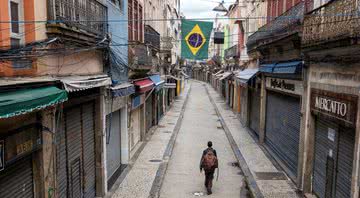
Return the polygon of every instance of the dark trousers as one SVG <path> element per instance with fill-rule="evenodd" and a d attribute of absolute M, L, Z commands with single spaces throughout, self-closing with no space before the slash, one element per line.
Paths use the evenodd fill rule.
<path fill-rule="evenodd" d="M 214 171 L 206 172 L 205 170 L 205 187 L 206 187 L 208 192 L 211 192 L 213 179 L 214 179 Z"/>

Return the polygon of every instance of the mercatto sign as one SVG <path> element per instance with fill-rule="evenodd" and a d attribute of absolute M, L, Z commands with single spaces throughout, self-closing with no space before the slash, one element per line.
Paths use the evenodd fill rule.
<path fill-rule="evenodd" d="M 357 96 L 354 95 L 338 93 L 327 91 L 315 89 L 311 89 L 311 109 L 313 112 L 322 114 L 328 116 L 332 117 L 350 124 L 354 125 L 356 121 L 357 103 Z"/>

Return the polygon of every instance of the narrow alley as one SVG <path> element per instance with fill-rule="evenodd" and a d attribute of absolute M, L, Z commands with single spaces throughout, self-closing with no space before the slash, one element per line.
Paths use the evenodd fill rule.
<path fill-rule="evenodd" d="M 199 163 L 202 152 L 206 147 L 207 141 L 212 141 L 219 158 L 219 180 L 214 179 L 213 195 L 210 197 L 229 198 L 240 198 L 240 189 L 244 186 L 241 170 L 236 166 L 237 162 L 230 145 L 221 125 L 220 121 L 205 89 L 201 83 L 193 82 L 188 104 L 186 105 L 184 117 L 175 145 L 173 153 L 170 160 L 161 191 L 160 198 L 177 198 L 190 197 L 203 194 L 206 195 L 206 191 L 204 185 L 204 176 L 199 171 Z"/>

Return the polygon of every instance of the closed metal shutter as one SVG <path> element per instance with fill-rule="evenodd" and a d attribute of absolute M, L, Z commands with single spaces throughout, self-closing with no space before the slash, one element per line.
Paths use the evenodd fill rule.
<path fill-rule="evenodd" d="M 59 197 L 95 197 L 95 123 L 94 119 L 95 113 L 94 109 L 96 105 L 93 103 L 87 103 L 76 107 L 65 109 L 64 114 L 64 125 L 57 135 L 57 190 Z"/>
<path fill-rule="evenodd" d="M 352 169 L 354 149 L 355 139 L 355 130 L 353 129 L 343 127 L 339 127 L 339 136 L 338 157 L 337 164 L 336 187 L 336 198 L 346 198 L 351 196 L 351 189 Z"/>
<path fill-rule="evenodd" d="M 319 118 L 316 120 L 315 143 L 315 155 L 314 159 L 313 178 L 313 190 L 316 195 L 321 198 L 326 197 L 326 182 L 327 168 L 329 151 L 330 149 L 334 152 L 332 157 L 336 157 L 336 136 L 334 142 L 329 139 L 328 136 L 329 130 L 333 130 L 337 137 L 337 132 L 338 125 L 332 122 Z"/>
<path fill-rule="evenodd" d="M 107 176 L 108 180 L 113 176 L 116 171 L 120 168 L 121 164 L 121 133 L 120 129 L 121 115 L 120 109 L 119 111 L 113 112 L 110 116 L 110 113 L 107 117 L 107 142 L 106 146 L 107 156 L 106 160 L 107 166 Z M 110 121 L 111 118 L 111 122 Z"/>
<path fill-rule="evenodd" d="M 300 99 L 298 98 L 289 96 L 274 92 L 269 91 L 267 95 L 266 122 L 266 136 L 265 143 L 270 149 L 288 169 L 287 173 L 293 176 L 297 176 L 298 159 L 299 145 L 300 123 L 301 118 L 300 109 Z"/>
<path fill-rule="evenodd" d="M 94 119 L 95 115 L 95 103 L 89 103 L 84 105 L 83 104 L 82 112 L 83 144 L 83 152 L 84 174 L 84 197 L 86 198 L 95 197 L 96 188 L 95 187 L 96 182 L 95 179 L 95 123 Z"/>
<path fill-rule="evenodd" d="M 250 103 L 250 118 L 249 122 L 250 124 L 250 128 L 254 131 L 257 136 L 259 136 L 260 114 L 260 91 L 250 90 L 250 99 L 249 97 Z"/>
<path fill-rule="evenodd" d="M 153 118 L 152 117 L 153 113 L 152 110 L 153 110 L 152 103 L 152 96 L 149 96 L 146 101 L 146 119 L 145 117 L 146 121 L 146 131 L 147 133 L 152 126 L 152 122 Z"/>
<path fill-rule="evenodd" d="M 317 196 L 323 198 L 327 197 L 346 198 L 351 196 L 351 192 L 352 165 L 353 161 L 355 132 L 354 129 L 346 128 L 337 124 L 337 123 L 331 120 L 327 120 L 319 117 L 316 122 L 315 143 L 315 153 L 313 177 L 313 191 Z M 330 170 L 331 163 L 329 163 L 329 158 L 335 161 L 335 169 Z M 330 131 L 334 134 L 332 140 L 329 138 L 333 135 L 329 135 Z M 335 189 L 332 189 L 334 185 Z"/>
<path fill-rule="evenodd" d="M 18 161 L 6 168 L 4 171 L 0 172 L 0 197 L 3 198 L 25 197 L 28 198 L 34 197 L 33 181 L 32 162 L 31 156 L 26 158 Z"/>

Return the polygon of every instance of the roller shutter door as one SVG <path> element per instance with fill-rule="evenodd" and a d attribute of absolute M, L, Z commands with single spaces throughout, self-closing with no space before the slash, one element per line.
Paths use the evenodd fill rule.
<path fill-rule="evenodd" d="M 16 162 L 12 165 L 6 168 L 4 171 L 0 172 L 0 198 L 4 198 L 24 197 L 29 198 L 34 197 L 33 181 L 32 162 L 31 156 L 24 159 L 20 160 Z"/>
<path fill-rule="evenodd" d="M 268 147 L 276 156 L 287 168 L 286 172 L 292 176 L 297 176 L 298 158 L 299 145 L 300 123 L 301 118 L 300 109 L 300 99 L 298 98 L 289 96 L 274 92 L 269 91 L 267 95 L 266 122 L 266 131 L 265 135 L 266 137 L 265 142 Z"/>
<path fill-rule="evenodd" d="M 250 96 L 249 100 L 250 104 L 250 118 L 249 122 L 250 124 L 250 128 L 254 131 L 257 136 L 259 136 L 260 118 L 260 91 L 250 90 Z"/>
<path fill-rule="evenodd" d="M 146 132 L 149 132 L 150 128 L 152 127 L 153 113 L 152 99 L 152 95 L 151 95 L 147 98 L 146 103 L 146 119 L 145 117 L 146 121 Z"/>
<path fill-rule="evenodd" d="M 327 197 L 346 198 L 351 196 L 351 189 L 352 167 L 354 150 L 354 145 L 355 133 L 354 129 L 347 128 L 339 125 L 334 121 L 318 118 L 316 122 L 315 143 L 315 153 L 313 173 L 313 192 L 319 197 Z M 329 137 L 329 131 L 332 131 L 334 137 L 332 141 Z"/>
<path fill-rule="evenodd" d="M 319 118 L 316 120 L 315 143 L 315 155 L 314 159 L 313 178 L 313 190 L 316 195 L 321 198 L 326 197 L 326 188 L 327 168 L 327 164 L 330 162 L 328 158 L 329 150 L 336 151 L 336 144 L 329 139 L 328 136 L 329 130 L 333 130 L 335 133 L 335 137 L 337 134 L 336 129 L 337 131 L 338 126 L 331 121 L 327 121 Z M 328 186 L 330 181 L 332 183 L 332 179 L 328 181 Z M 336 157 L 335 152 L 332 157 Z"/>
<path fill-rule="evenodd" d="M 94 103 L 87 103 L 71 108 L 65 109 L 64 116 L 63 126 L 57 135 L 57 180 L 58 197 L 95 197 L 95 122 L 94 118 L 95 114 L 94 107 L 95 109 Z"/>

